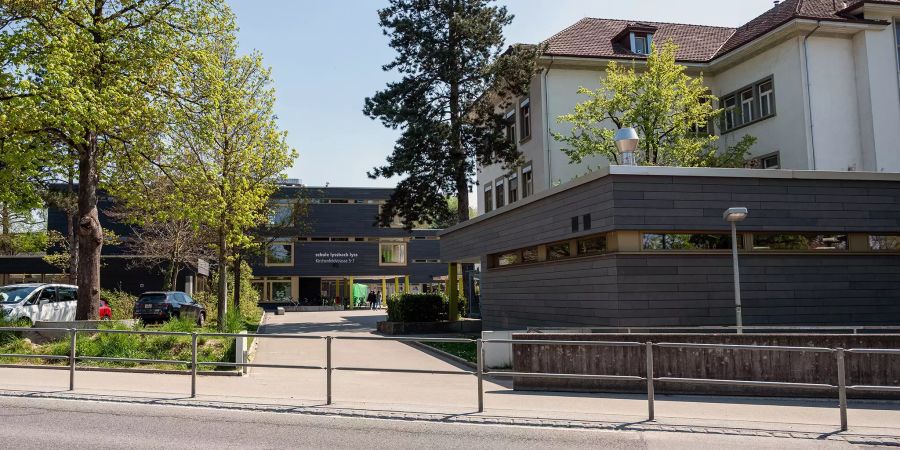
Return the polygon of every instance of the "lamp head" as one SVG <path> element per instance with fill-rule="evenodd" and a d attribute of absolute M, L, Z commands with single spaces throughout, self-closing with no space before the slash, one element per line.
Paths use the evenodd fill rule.
<path fill-rule="evenodd" d="M 614 138 L 615 144 L 619 152 L 622 153 L 634 152 L 637 148 L 640 139 L 635 129 L 630 127 L 622 128 L 616 131 Z"/>
<path fill-rule="evenodd" d="M 733 207 L 727 209 L 723 214 L 723 219 L 729 222 L 739 222 L 744 220 L 748 215 L 748 209 L 745 207 Z"/>

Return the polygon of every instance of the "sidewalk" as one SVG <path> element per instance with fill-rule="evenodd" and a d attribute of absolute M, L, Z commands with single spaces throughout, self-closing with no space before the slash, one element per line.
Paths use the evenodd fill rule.
<path fill-rule="evenodd" d="M 4 395 L 24 395 L 255 409 L 321 414 L 346 414 L 359 416 L 449 421 L 683 431 L 744 433 L 817 439 L 835 436 L 839 428 L 837 400 L 810 400 L 656 395 L 656 422 L 647 422 L 647 403 L 644 395 L 514 392 L 505 381 L 485 380 L 485 413 L 477 414 L 476 378 L 471 374 L 443 375 L 333 371 L 333 405 L 325 406 L 325 371 L 253 368 L 247 377 L 207 376 L 198 378 L 198 397 L 190 400 L 190 376 L 77 371 L 74 393 L 68 393 L 68 371 L 1 368 L 0 389 Z M 399 368 L 464 372 L 463 368 L 402 343 L 391 341 L 359 341 L 338 339 L 333 341 L 333 366 L 338 367 Z M 370 311 L 291 313 L 284 316 L 268 316 L 263 333 L 299 333 L 338 336 L 373 336 L 374 323 L 384 315 Z M 900 402 L 851 401 L 849 415 L 850 432 L 840 435 L 869 442 L 882 442 L 900 445 Z M 325 365 L 325 340 L 260 339 L 254 363 Z"/>

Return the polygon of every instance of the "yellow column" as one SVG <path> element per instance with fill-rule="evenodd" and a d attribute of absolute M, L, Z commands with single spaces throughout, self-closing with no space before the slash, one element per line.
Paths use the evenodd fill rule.
<path fill-rule="evenodd" d="M 404 292 L 406 293 L 410 293 L 410 287 L 409 276 L 405 276 L 404 279 Z"/>
<path fill-rule="evenodd" d="M 349 277 L 348 285 L 348 289 L 349 293 L 348 297 L 352 306 L 355 306 L 355 300 L 353 296 L 354 294 L 354 279 L 353 277 Z"/>
<path fill-rule="evenodd" d="M 394 292 L 395 294 L 399 294 L 400 293 L 399 282 L 399 278 L 394 277 L 396 278 L 392 279 L 394 280 Z"/>
<path fill-rule="evenodd" d="M 382 280 L 382 300 L 384 305 L 388 304 L 387 303 L 388 296 L 387 291 L 387 285 L 386 280 L 384 277 Z"/>
<path fill-rule="evenodd" d="M 447 287 L 449 298 L 449 321 L 456 321 L 459 319 L 458 308 L 458 284 L 456 283 L 457 275 L 457 265 L 453 263 L 450 263 L 448 269 Z"/>

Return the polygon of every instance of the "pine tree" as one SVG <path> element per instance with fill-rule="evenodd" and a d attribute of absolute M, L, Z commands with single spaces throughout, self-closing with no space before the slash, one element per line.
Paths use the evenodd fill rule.
<path fill-rule="evenodd" d="M 388 84 L 386 88 L 365 101 L 364 114 L 402 132 L 387 163 L 369 173 L 371 178 L 400 176 L 404 177 L 380 214 L 379 220 L 382 225 L 390 224 L 396 216 L 402 217 L 407 228 L 416 223 L 434 223 L 448 220 L 447 197 L 458 197 L 456 215 L 459 222 L 469 219 L 468 195 L 477 163 L 514 165 L 519 162 L 519 154 L 514 143 L 504 135 L 502 113 L 511 101 L 524 94 L 535 71 L 536 47 L 516 46 L 505 49 L 503 28 L 514 20 L 505 7 L 495 6 L 493 0 L 391 0 L 389 6 L 379 11 L 380 24 L 397 54 L 395 60 L 382 68 L 386 71 L 398 71 L 403 79 Z"/>

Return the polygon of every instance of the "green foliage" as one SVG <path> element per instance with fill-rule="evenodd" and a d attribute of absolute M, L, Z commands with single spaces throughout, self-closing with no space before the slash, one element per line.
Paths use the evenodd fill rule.
<path fill-rule="evenodd" d="M 30 253 L 39 253 L 45 251 L 48 246 L 48 233 L 44 232 L 25 232 L 21 233 L 0 234 L 0 255 L 14 255 Z"/>
<path fill-rule="evenodd" d="M 243 263 L 241 286 L 240 311 L 240 316 L 247 326 L 251 325 L 255 326 L 261 318 L 262 314 L 262 309 L 258 306 L 259 294 L 252 284 L 253 277 L 252 270 L 246 262 Z M 209 320 L 217 320 L 219 303 L 216 293 L 212 292 L 198 292 L 194 295 L 194 299 L 205 306 L 207 311 L 207 316 Z M 228 273 L 228 292 L 233 292 L 234 288 L 234 280 L 233 273 Z M 218 281 L 218 272 L 213 272 L 208 283 L 213 286 L 217 285 Z M 230 295 L 228 301 L 229 306 L 228 313 L 232 312 Z M 226 314 L 225 322 L 226 324 L 230 321 Z"/>
<path fill-rule="evenodd" d="M 668 41 L 660 47 L 654 46 L 652 53 L 648 56 L 646 69 L 638 72 L 634 66 L 628 67 L 613 61 L 609 64 L 599 89 L 593 90 L 582 87 L 577 91 L 589 99 L 577 105 L 572 113 L 558 117 L 558 121 L 572 124 L 570 136 L 554 132 L 554 138 L 568 145 L 564 152 L 576 163 L 589 156 L 601 156 L 614 163 L 620 163 L 614 140 L 615 129 L 632 126 L 636 129 L 641 139 L 639 148 L 635 155 L 636 163 L 643 165 L 697 167 L 742 167 L 746 156 L 756 139 L 747 136 L 737 145 L 719 153 L 716 144 L 719 136 L 696 131 L 698 127 L 704 129 L 718 117 L 722 110 L 716 108 L 717 99 L 703 84 L 702 76 L 692 78 L 685 73 L 685 67 L 676 63 L 677 46 Z"/>
<path fill-rule="evenodd" d="M 388 6 L 379 11 L 379 23 L 398 56 L 382 68 L 386 71 L 399 73 L 403 79 L 388 84 L 385 89 L 365 100 L 364 113 L 389 128 L 401 130 L 401 134 L 386 165 L 374 169 L 369 175 L 373 178 L 404 177 L 382 210 L 378 221 L 386 227 L 398 216 L 403 218 L 406 228 L 418 223 L 437 223 L 449 220 L 446 198 L 453 195 L 460 199 L 456 213 L 457 221 L 468 219 L 468 195 L 477 162 L 515 164 L 519 162 L 520 156 L 513 141 L 504 136 L 502 111 L 511 101 L 524 93 L 535 71 L 535 60 L 540 50 L 531 47 L 517 46 L 506 49 L 502 29 L 514 20 L 505 7 L 497 6 L 493 0 L 391 0 Z"/>
<path fill-rule="evenodd" d="M 395 322 L 427 322 L 446 321 L 449 317 L 449 299 L 446 295 L 434 293 L 427 294 L 405 294 L 392 296 L 387 300 L 388 316 L 388 321 Z M 461 316 L 465 316 L 468 311 L 468 305 L 466 299 L 460 295 L 458 306 Z"/>
<path fill-rule="evenodd" d="M 126 292 L 118 290 L 107 290 L 103 289 L 100 294 L 101 299 L 108 303 L 112 311 L 112 320 L 123 320 L 132 319 L 134 315 L 134 307 L 137 300 L 137 297 Z"/>

